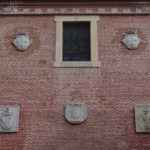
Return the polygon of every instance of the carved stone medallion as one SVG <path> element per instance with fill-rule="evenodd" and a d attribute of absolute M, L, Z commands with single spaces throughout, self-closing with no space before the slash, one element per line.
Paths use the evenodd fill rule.
<path fill-rule="evenodd" d="M 19 117 L 20 107 L 18 106 L 8 106 L 0 105 L 0 132 L 7 132 L 5 133 L 12 132 L 17 132 L 19 127 Z"/>
<path fill-rule="evenodd" d="M 122 43 L 126 46 L 125 47 L 130 50 L 134 50 L 138 48 L 141 42 L 141 40 L 138 35 L 139 34 L 132 32 L 128 32 L 130 33 L 125 33 L 124 36 L 123 41 L 122 39 Z"/>
<path fill-rule="evenodd" d="M 73 104 L 66 104 L 65 107 L 65 113 L 64 111 L 65 115 L 65 118 L 69 123 L 74 124 L 80 124 L 82 123 L 87 119 L 88 115 L 88 109 L 86 105 L 84 104 L 77 103 Z"/>
<path fill-rule="evenodd" d="M 16 35 L 16 37 L 13 42 L 13 44 L 16 48 L 17 50 L 21 51 L 25 51 L 26 50 L 31 46 L 32 42 L 29 36 L 24 33 L 23 33 Z"/>
<path fill-rule="evenodd" d="M 135 106 L 135 118 L 136 128 L 136 132 L 146 133 L 150 133 L 150 105 L 139 105 Z"/>

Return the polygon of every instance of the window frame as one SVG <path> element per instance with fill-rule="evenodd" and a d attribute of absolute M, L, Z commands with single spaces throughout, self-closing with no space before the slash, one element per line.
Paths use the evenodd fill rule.
<path fill-rule="evenodd" d="M 56 48 L 55 61 L 54 66 L 57 67 L 99 67 L 100 65 L 100 61 L 98 61 L 98 43 L 97 26 L 97 22 L 99 21 L 99 17 L 97 16 L 55 16 L 56 28 Z M 83 21 L 91 23 L 90 24 L 90 39 L 91 45 L 90 43 L 91 56 L 91 60 L 89 61 L 63 61 L 63 22 L 85 22 Z"/>

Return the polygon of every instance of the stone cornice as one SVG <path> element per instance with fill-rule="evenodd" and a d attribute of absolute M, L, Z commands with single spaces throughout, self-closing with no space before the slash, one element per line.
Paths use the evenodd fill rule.
<path fill-rule="evenodd" d="M 146 1 L 132 1 L 134 0 L 126 1 L 121 1 L 123 0 L 117 1 L 106 1 L 108 0 L 102 1 L 100 0 L 96 1 L 92 0 L 94 1 L 80 1 L 82 2 L 78 1 L 74 2 L 75 1 L 64 2 L 61 0 L 60 1 L 60 2 L 57 0 L 49 2 L 40 1 L 42 2 L 35 1 L 37 2 L 29 1 L 24 2 L 13 0 L 8 1 L 10 2 L 0 2 L 0 6 L 7 6 L 11 5 L 18 6 L 32 6 L 36 7 L 39 6 L 41 7 L 46 6 L 73 6 L 82 5 L 82 6 L 86 5 L 87 7 L 87 5 L 98 6 L 96 5 L 103 6 L 139 6 L 150 5 L 150 2 Z"/>
<path fill-rule="evenodd" d="M 0 5 L 0 15 L 52 15 L 50 14 L 59 15 L 65 15 L 65 14 L 69 15 L 73 14 L 78 15 L 78 14 L 89 15 L 100 15 L 98 14 L 107 15 L 129 15 L 127 14 L 134 15 L 150 15 L 150 4 L 148 1 L 147 3 L 143 2 L 134 2 L 130 3 L 130 5 L 126 3 L 126 5 L 121 4 L 121 3 L 117 5 L 113 4 L 114 5 L 106 5 L 98 3 L 91 3 L 87 2 L 89 3 L 35 3 L 20 3 L 14 4 L 16 3 L 12 3 L 9 5 L 8 3 L 4 3 Z"/>

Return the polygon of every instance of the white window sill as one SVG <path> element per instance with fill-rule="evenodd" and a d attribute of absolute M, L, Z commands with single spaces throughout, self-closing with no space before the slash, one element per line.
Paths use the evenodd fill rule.
<path fill-rule="evenodd" d="M 65 68 L 73 68 L 88 67 L 100 67 L 101 65 L 100 61 L 95 62 L 85 61 L 80 62 L 78 61 L 68 61 L 66 62 L 56 62 L 54 63 L 54 67 L 58 67 L 62 68 L 60 67 Z"/>

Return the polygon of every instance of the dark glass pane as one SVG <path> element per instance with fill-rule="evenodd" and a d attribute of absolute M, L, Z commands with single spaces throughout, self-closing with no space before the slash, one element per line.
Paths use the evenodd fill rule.
<path fill-rule="evenodd" d="M 63 60 L 66 61 L 90 61 L 90 22 L 64 22 L 63 25 Z"/>

